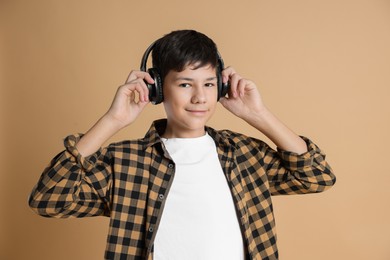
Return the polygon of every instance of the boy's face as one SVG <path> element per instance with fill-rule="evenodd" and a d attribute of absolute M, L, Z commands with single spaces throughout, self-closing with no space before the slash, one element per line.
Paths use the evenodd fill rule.
<path fill-rule="evenodd" d="M 165 138 L 184 138 L 199 137 L 204 135 L 206 122 L 211 118 L 215 110 L 217 101 L 217 84 L 216 69 L 209 65 L 194 69 L 197 66 L 188 65 L 183 71 L 179 72 L 171 70 L 166 76 L 164 80 L 164 89 L 163 87 L 164 100 L 163 104 L 167 115 L 168 123 L 167 128 L 164 134 Z"/>

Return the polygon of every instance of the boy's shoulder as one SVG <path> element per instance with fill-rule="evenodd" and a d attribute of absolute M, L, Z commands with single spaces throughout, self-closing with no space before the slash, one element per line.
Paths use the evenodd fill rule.
<path fill-rule="evenodd" d="M 258 147 L 264 145 L 266 145 L 262 140 L 255 138 L 243 133 L 238 132 L 228 129 L 216 130 L 210 127 L 206 127 L 206 130 L 217 143 L 226 143 L 232 145 L 237 148 L 248 147 L 252 146 L 254 147 Z"/>
<path fill-rule="evenodd" d="M 127 153 L 127 154 L 136 152 L 137 153 L 144 151 L 147 146 L 147 142 L 142 138 L 138 138 L 140 139 L 129 139 L 118 141 L 113 142 L 109 144 L 106 148 L 109 153 Z"/>

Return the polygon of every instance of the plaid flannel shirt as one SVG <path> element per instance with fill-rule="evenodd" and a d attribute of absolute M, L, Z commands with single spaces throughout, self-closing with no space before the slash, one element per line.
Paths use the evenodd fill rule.
<path fill-rule="evenodd" d="M 75 146 L 82 135 L 70 135 L 64 141 L 66 150 L 57 155 L 45 170 L 31 194 L 29 200 L 30 207 L 41 216 L 63 218 L 67 217 L 110 216 L 109 230 L 105 255 L 105 259 L 153 259 L 153 243 L 167 196 L 175 174 L 175 162 L 171 159 L 160 138 L 160 134 L 165 131 L 166 120 L 155 121 L 143 139 L 114 143 L 86 158 L 81 157 Z M 271 195 L 315 193 L 323 191 L 332 186 L 336 179 L 321 150 L 307 138 L 303 137 L 308 146 L 308 152 L 300 155 L 281 150 L 275 151 L 262 141 L 227 130 L 218 131 L 206 126 L 206 131 L 215 141 L 220 162 L 233 196 L 248 259 L 278 259 L 275 224 L 271 199 Z"/>

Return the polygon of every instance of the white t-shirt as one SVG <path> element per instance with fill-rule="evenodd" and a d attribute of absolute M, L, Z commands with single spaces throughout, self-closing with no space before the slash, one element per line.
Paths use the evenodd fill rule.
<path fill-rule="evenodd" d="M 174 179 L 165 203 L 164 209 L 154 243 L 154 259 L 159 260 L 201 260 L 214 259 L 235 260 L 244 259 L 244 249 L 242 236 L 232 196 L 218 158 L 215 144 L 212 138 L 207 134 L 197 138 L 183 138 L 163 139 L 166 148 L 176 165 Z"/>

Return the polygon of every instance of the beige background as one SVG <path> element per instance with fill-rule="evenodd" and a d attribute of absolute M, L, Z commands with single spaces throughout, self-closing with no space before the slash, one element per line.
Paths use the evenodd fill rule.
<path fill-rule="evenodd" d="M 242 75 L 256 82 L 266 103 L 283 121 L 297 132 L 310 137 L 325 150 L 338 178 L 336 186 L 327 193 L 303 196 L 274 197 L 281 260 L 367 259 L 390 260 L 390 182 L 389 167 L 390 23 L 390 0 L 320 0 L 167 1 L 59 1 L 34 1 L 0 0 L 1 47 L 1 154 L 0 259 L 103 259 L 108 222 L 106 218 L 73 219 L 63 220 L 41 218 L 32 213 L 27 206 L 27 196 L 49 160 L 62 149 L 62 140 L 67 134 L 86 131 L 107 109 L 118 86 L 122 84 L 131 69 L 138 69 L 142 53 L 153 40 L 175 29 L 191 28 L 204 32 L 215 40 L 227 65 L 232 65 Z M 164 116 L 161 106 L 149 106 L 135 125 L 118 133 L 113 140 L 143 136 L 152 120 Z M 263 137 L 220 107 L 209 124 L 216 128 L 228 128 L 252 135 Z"/>

